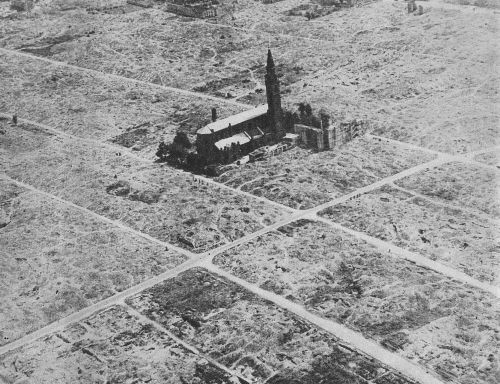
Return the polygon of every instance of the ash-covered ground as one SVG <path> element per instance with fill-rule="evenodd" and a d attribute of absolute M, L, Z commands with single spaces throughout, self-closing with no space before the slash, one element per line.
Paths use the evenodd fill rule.
<path fill-rule="evenodd" d="M 338 7 L 327 1 L 311 0 L 253 1 L 220 0 L 216 18 L 197 19 L 166 12 L 164 2 L 141 0 L 41 0 L 33 2 L 0 1 L 0 383 L 327 384 L 500 383 L 500 255 L 498 241 L 499 111 L 499 5 L 493 0 L 418 0 L 423 12 L 408 13 L 406 1 L 353 1 L 354 7 Z M 300 146 L 268 159 L 231 168 L 214 178 L 190 174 L 154 160 L 159 142 L 170 142 L 179 130 L 194 142 L 196 131 L 211 121 L 212 107 L 221 119 L 265 102 L 265 60 L 268 47 L 273 51 L 284 107 L 295 111 L 301 102 L 330 114 L 332 121 L 356 119 L 369 122 L 366 134 L 339 148 L 319 153 Z"/>

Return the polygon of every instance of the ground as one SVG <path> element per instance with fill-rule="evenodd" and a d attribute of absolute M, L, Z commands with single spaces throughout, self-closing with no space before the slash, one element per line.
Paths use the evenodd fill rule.
<path fill-rule="evenodd" d="M 496 375 L 488 376 L 474 371 L 477 364 L 500 347 L 499 342 L 495 335 L 499 330 L 497 321 L 500 317 L 500 308 L 494 299 L 485 294 L 474 295 L 464 286 L 431 271 L 419 268 L 404 260 L 395 261 L 393 256 L 379 251 L 365 242 L 335 230 L 326 224 L 303 220 L 290 224 L 228 252 L 216 256 L 214 263 L 242 278 L 305 306 L 309 310 L 348 326 L 379 342 L 383 345 L 434 369 L 440 368 L 446 374 L 468 380 L 480 378 L 493 384 Z M 448 351 L 450 347 L 460 350 L 463 357 L 458 361 L 456 356 Z M 460 326 L 450 326 L 450 322 L 460 322 Z M 455 334 L 449 332 L 451 328 L 455 330 Z M 475 343 L 482 339 L 480 346 Z M 425 350 L 420 349 L 425 344 Z"/>
<path fill-rule="evenodd" d="M 306 384 L 329 383 L 378 384 L 499 383 L 500 292 L 498 235 L 499 111 L 498 4 L 489 0 L 432 0 L 419 2 L 424 14 L 408 14 L 405 1 L 367 1 L 311 20 L 289 12 L 299 6 L 314 7 L 315 1 L 285 0 L 274 2 L 221 0 L 219 17 L 205 20 L 187 18 L 165 12 L 160 1 L 147 8 L 117 0 L 39 0 L 29 14 L 9 9 L 10 2 L 0 1 L 0 325 L 0 383 L 39 383 Z M 220 119 L 265 102 L 264 72 L 267 48 L 272 50 L 281 84 L 283 106 L 293 111 L 301 101 L 329 114 L 333 124 L 352 118 L 367 120 L 369 132 L 346 145 L 323 153 L 297 147 L 269 159 L 232 168 L 215 178 L 196 176 L 154 161 L 159 142 L 170 142 L 178 131 L 185 132 L 194 143 L 196 130 L 209 122 L 214 107 Z"/>
<path fill-rule="evenodd" d="M 400 172 L 409 167 L 432 160 L 435 156 L 421 151 L 404 149 L 397 146 L 376 140 L 362 137 L 337 150 L 316 153 L 300 148 L 296 148 L 265 162 L 248 163 L 242 166 L 228 171 L 219 176 L 217 180 L 226 184 L 281 203 L 296 209 L 308 209 L 342 195 L 373 183 L 383 178 Z"/>
<path fill-rule="evenodd" d="M 4 362 L 16 370 L 10 377 L 16 380 L 28 377 L 37 382 L 65 383 L 74 382 L 129 382 L 134 379 L 138 382 L 149 382 L 175 384 L 186 382 L 201 384 L 206 383 L 230 384 L 235 382 L 231 375 L 200 357 L 157 329 L 149 323 L 142 321 L 122 307 L 116 306 L 78 323 L 73 324 L 62 331 L 47 338 L 30 347 L 20 359 L 13 354 L 5 356 Z M 113 364 L 106 364 L 111 360 Z M 47 353 L 48 348 L 51 352 Z"/>
<path fill-rule="evenodd" d="M 452 266 L 480 280 L 496 285 L 500 285 L 499 268 L 499 252 L 496 236 L 498 224 L 492 219 L 440 205 L 396 188 L 383 187 L 345 203 L 337 205 L 322 212 L 321 215 L 347 227 L 392 243 L 400 247 L 426 255 L 430 258 Z"/>
<path fill-rule="evenodd" d="M 28 124 L 22 124 L 12 127 L 3 121 L 6 133 L 3 137 L 7 146 L 0 154 L 2 161 L 1 169 L 10 177 L 18 179 L 110 219 L 118 221 L 163 241 L 169 242 L 196 252 L 200 252 L 243 236 L 283 217 L 286 211 L 261 202 L 255 202 L 226 189 L 220 189 L 210 184 L 197 182 L 192 176 L 149 161 L 144 161 L 109 150 L 98 150 L 87 142 L 79 142 L 69 138 L 61 138 Z"/>

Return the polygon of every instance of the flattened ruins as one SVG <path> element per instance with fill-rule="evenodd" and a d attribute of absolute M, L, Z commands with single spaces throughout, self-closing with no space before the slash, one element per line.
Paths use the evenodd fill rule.
<path fill-rule="evenodd" d="M 500 7 L 496 0 L 256 0 L 0 0 L 0 384 L 128 383 L 207 384 L 495 384 L 500 382 L 500 276 L 498 179 L 500 163 L 499 29 Z"/>

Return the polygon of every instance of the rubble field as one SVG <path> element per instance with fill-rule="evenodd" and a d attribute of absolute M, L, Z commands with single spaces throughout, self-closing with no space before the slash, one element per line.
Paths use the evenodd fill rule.
<path fill-rule="evenodd" d="M 114 220 L 166 242 L 172 243 L 194 252 L 202 252 L 244 236 L 283 218 L 288 212 L 260 201 L 253 201 L 248 197 L 239 195 L 229 190 L 201 182 L 188 173 L 180 173 L 164 165 L 141 161 L 111 150 L 94 146 L 74 139 L 51 135 L 44 131 L 28 124 L 9 125 L 5 123 L 5 149 L 0 152 L 0 170 L 16 180 L 20 180 L 107 218 Z"/>
<path fill-rule="evenodd" d="M 474 157 L 474 160 L 484 163 L 488 165 L 495 166 L 500 169 L 500 150 L 495 150 L 488 152 L 479 154 Z"/>
<path fill-rule="evenodd" d="M 457 96 L 449 95 L 436 96 L 421 100 L 421 103 L 415 103 L 405 102 L 391 110 L 381 109 L 380 114 L 387 116 L 386 122 L 379 118 L 379 124 L 373 129 L 372 133 L 378 135 L 439 151 L 454 154 L 465 154 L 470 152 L 489 148 L 500 144 L 498 137 L 500 118 L 496 104 L 484 97 L 472 94 L 475 90 L 471 89 Z"/>
<path fill-rule="evenodd" d="M 369 138 L 361 137 L 338 149 L 316 153 L 306 149 L 296 148 L 267 160 L 246 164 L 223 173 L 216 180 L 225 184 L 286 205 L 296 209 L 308 209 L 355 190 L 373 183 L 381 179 L 422 163 L 432 160 L 435 156 L 420 151 L 404 149 L 397 145 L 390 144 Z"/>
<path fill-rule="evenodd" d="M 84 67 L 146 81 L 239 100 L 252 105 L 263 102 L 263 70 L 266 47 L 271 46 L 276 61 L 286 105 L 290 108 L 303 101 L 325 109 L 335 116 L 366 117 L 380 122 L 378 133 L 412 142 L 423 141 L 426 146 L 436 146 L 432 138 L 440 136 L 445 142 L 439 145 L 439 150 L 454 151 L 471 141 L 474 149 L 483 148 L 483 142 L 492 136 L 497 136 L 498 112 L 488 99 L 498 90 L 490 85 L 497 76 L 489 42 L 495 39 L 495 16 L 433 7 L 421 16 L 406 15 L 404 3 L 377 2 L 363 7 L 344 10 L 310 21 L 284 15 L 288 6 L 292 8 L 298 4 L 297 0 L 285 0 L 273 4 L 245 1 L 235 6 L 234 19 L 215 24 L 207 20 L 182 20 L 155 7 L 124 14 L 97 13 L 81 9 L 6 21 L 4 47 L 19 50 Z M 472 119 L 464 122 L 460 129 L 453 124 L 460 112 L 462 104 L 471 104 Z M 484 104 L 491 118 L 483 121 L 484 113 L 475 113 L 475 105 Z M 446 114 L 434 109 L 452 102 Z M 472 123 L 477 126 L 472 133 L 467 132 Z M 474 57 L 470 55 L 470 45 L 474 46 Z M 439 130 L 431 119 L 437 119 Z M 477 138 L 477 130 L 485 130 Z M 457 94 L 463 97 L 455 101 Z"/>
<path fill-rule="evenodd" d="M 140 319 L 128 312 L 127 308 L 120 306 L 114 306 L 67 327 L 61 331 L 53 333 L 26 346 L 3 355 L 0 361 L 0 375 L 9 382 L 34 382 L 42 384 L 93 383 L 119 383 L 206 384 L 223 384 L 246 383 L 206 360 L 172 339 L 164 332 L 155 328 L 152 324 Z"/>
<path fill-rule="evenodd" d="M 459 207 L 465 207 L 493 217 L 500 217 L 500 203 L 498 200 L 498 182 L 500 175 L 500 171 L 491 170 L 472 164 L 454 162 L 442 165 L 413 175 L 397 181 L 396 185 L 435 199 L 439 202 L 453 204 Z"/>
<path fill-rule="evenodd" d="M 222 118 L 244 110 L 246 108 L 228 105 L 222 101 L 208 101 L 194 97 L 152 87 L 145 84 L 136 84 L 118 79 L 108 78 L 79 70 L 40 62 L 36 59 L 6 55 L 0 52 L 0 74 L 5 92 L 0 93 L 0 112 L 18 115 L 50 126 L 61 131 L 81 137 L 102 140 L 108 139 L 152 158 L 161 140 L 171 141 L 177 130 L 184 131 L 192 137 L 198 129 L 210 122 L 211 108 L 217 108 L 218 115 Z"/>
<path fill-rule="evenodd" d="M 142 314 L 160 324 L 176 336 L 192 345 L 218 362 L 241 374 L 252 382 L 288 383 L 316 383 L 320 382 L 364 384 L 390 372 L 379 363 L 356 352 L 333 337 L 267 301 L 260 298 L 231 282 L 199 267 L 182 273 L 176 277 L 130 298 L 126 302 L 138 310 Z M 401 383 L 410 383 L 402 378 Z"/>
<path fill-rule="evenodd" d="M 470 49 L 474 46 L 474 60 L 494 63 L 497 53 L 490 48 L 496 29 L 494 12 L 469 12 L 462 9 L 445 9 L 429 2 L 419 3 L 424 7 L 425 13 L 419 16 L 407 14 L 405 2 L 377 1 L 362 7 L 347 8 L 316 19 L 308 20 L 304 18 L 285 15 L 287 11 L 305 2 L 298 0 L 285 0 L 270 5 L 249 1 L 251 5 L 234 14 L 235 20 L 225 22 L 240 28 L 263 31 L 273 34 L 277 32 L 293 37 L 306 39 L 314 39 L 333 42 L 337 44 L 354 44 L 358 50 L 366 45 L 374 49 L 400 50 L 417 54 L 434 55 L 452 59 L 470 59 Z"/>
<path fill-rule="evenodd" d="M 290 13 L 301 5 L 313 9 L 320 0 L 221 1 L 216 19 L 196 19 L 165 12 L 162 2 L 154 0 L 148 9 L 124 0 L 38 0 L 30 12 L 10 10 L 10 1 L 0 1 L 0 310 L 0 381 L 10 383 L 327 384 L 418 384 L 402 374 L 418 378 L 426 372 L 446 383 L 493 384 L 500 382 L 500 305 L 492 294 L 461 282 L 462 273 L 454 280 L 368 243 L 370 236 L 450 267 L 494 288 L 500 287 L 499 267 L 497 181 L 500 109 L 498 51 L 499 14 L 491 0 L 420 0 L 424 13 L 408 14 L 406 1 L 357 2 L 355 7 L 308 20 Z M 332 151 L 316 152 L 297 147 L 264 161 L 228 166 L 226 172 L 209 181 L 155 162 L 159 142 L 171 143 L 177 131 L 185 132 L 193 143 L 197 130 L 211 121 L 211 109 L 216 107 L 219 120 L 266 102 L 264 79 L 267 48 L 272 49 L 284 108 L 296 111 L 300 103 L 309 103 L 315 115 L 324 110 L 333 125 L 354 119 L 366 121 L 369 134 Z M 356 190 L 437 158 L 424 149 L 463 156 L 363 194 Z M 342 331 L 325 331 L 307 321 L 313 314 L 332 326 L 340 324 L 375 343 L 369 357 L 340 339 Z M 298 222 L 293 215 L 353 192 L 354 197 Z M 144 289 L 136 285 L 188 262 L 191 269 Z M 415 365 L 415 372 L 395 361 L 389 367 L 376 360 L 385 349 Z M 279 227 L 257 237 L 254 233 L 278 222 Z M 415 145 L 414 150 L 385 138 Z M 11 0 L 21 8 L 32 2 Z M 216 266 L 227 278 L 209 271 Z M 129 295 L 113 296 L 135 286 Z M 21 345 L 9 343 L 26 336 Z"/>
<path fill-rule="evenodd" d="M 347 202 L 325 209 L 320 215 L 344 226 L 362 232 L 455 268 L 481 281 L 500 286 L 498 241 L 496 235 L 499 229 L 496 221 L 455 208 L 440 205 L 413 195 L 407 192 L 386 186 Z"/>
<path fill-rule="evenodd" d="M 478 290 L 453 281 L 435 272 L 419 267 L 405 260 L 382 252 L 361 240 L 334 229 L 327 224 L 306 220 L 300 220 L 215 257 L 214 263 L 225 270 L 258 286 L 302 305 L 309 311 L 343 324 L 378 342 L 385 347 L 398 353 L 435 371 L 445 380 L 452 379 L 467 383 L 494 383 L 498 374 L 499 362 L 494 352 L 500 347 L 497 335 L 499 328 L 500 308 L 495 298 Z M 159 307 L 155 312 L 160 313 Z"/>
<path fill-rule="evenodd" d="M 264 80 L 261 72 L 256 76 L 255 71 L 264 67 L 268 36 L 257 31 L 243 31 L 227 26 L 204 23 L 183 23 L 173 20 L 171 14 L 153 8 L 125 14 L 94 14 L 83 10 L 43 17 L 7 23 L 6 38 L 0 44 L 4 47 L 106 73 L 110 73 L 159 84 L 232 98 L 242 97 L 258 89 L 262 93 Z M 278 68 L 283 87 L 305 76 L 314 74 L 318 66 L 333 65 L 340 55 L 328 49 L 329 43 L 321 50 L 318 58 L 311 60 L 311 56 L 316 50 L 306 41 L 300 40 L 293 42 L 284 36 L 273 40 L 273 46 L 282 48 L 278 56 L 281 63 Z"/>
<path fill-rule="evenodd" d="M 0 269 L 0 292 L 2 299 L 0 314 L 0 345 L 6 344 L 41 327 L 172 268 L 185 261 L 186 257 L 175 252 L 167 250 L 136 235 L 124 232 L 111 225 L 71 207 L 0 179 Z"/>
<path fill-rule="evenodd" d="M 298 32 L 291 32 L 309 38 L 320 38 L 335 29 L 335 24 L 344 29 L 339 37 L 334 37 L 333 51 L 337 47 L 342 56 L 337 66 L 323 68 L 315 74 L 290 86 L 287 103 L 293 104 L 306 100 L 317 108 L 325 108 L 333 115 L 363 117 L 376 124 L 373 133 L 444 152 L 463 153 L 498 145 L 499 110 L 496 106 L 498 102 L 498 74 L 496 70 L 497 53 L 490 42 L 495 41 L 497 16 L 492 13 L 445 10 L 433 7 L 421 16 L 406 15 L 404 2 L 392 3 L 385 2 L 372 4 L 355 10 L 336 12 L 316 20 L 293 23 Z M 269 28 L 282 31 L 282 24 L 272 21 Z M 307 33 L 308 28 L 315 28 L 317 35 Z M 262 30 L 266 26 L 264 22 L 257 27 Z M 345 50 L 343 44 L 351 45 Z M 351 56 L 350 49 L 357 54 Z"/>

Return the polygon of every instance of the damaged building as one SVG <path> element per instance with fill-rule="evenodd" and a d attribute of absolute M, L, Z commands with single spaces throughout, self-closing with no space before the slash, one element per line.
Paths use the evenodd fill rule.
<path fill-rule="evenodd" d="M 341 122 L 324 127 L 322 126 L 319 128 L 312 126 L 301 124 L 295 124 L 294 129 L 295 133 L 298 137 L 298 143 L 306 147 L 314 149 L 318 151 L 331 150 L 344 144 L 363 134 L 367 130 L 367 125 L 365 121 L 353 119 L 355 120 Z"/>
<path fill-rule="evenodd" d="M 212 109 L 212 122 L 197 131 L 196 142 L 196 152 L 201 164 L 211 165 L 220 164 L 228 164 L 248 155 L 254 160 L 264 158 L 279 152 L 275 147 L 279 143 L 284 144 L 279 147 L 282 153 L 284 147 L 288 149 L 297 144 L 319 151 L 334 149 L 360 135 L 365 131 L 364 122 L 355 120 L 330 125 L 328 117 L 320 119 L 312 115 L 310 105 L 307 113 L 294 119 L 292 112 L 286 112 L 291 119 L 285 117 L 281 104 L 280 88 L 272 53 L 268 50 L 265 80 L 267 103 L 223 119 L 217 120 L 217 110 Z M 265 153 L 267 148 L 270 153 Z"/>
<path fill-rule="evenodd" d="M 227 163 L 234 159 L 248 154 L 255 149 L 267 144 L 280 141 L 285 135 L 285 130 L 283 124 L 283 113 L 278 78 L 276 74 L 274 62 L 271 51 L 268 51 L 265 80 L 267 99 L 267 104 L 258 106 L 253 109 L 248 110 L 221 120 L 216 120 L 216 113 L 212 113 L 212 122 L 197 131 L 196 147 L 198 155 L 204 158 L 207 163 Z"/>

